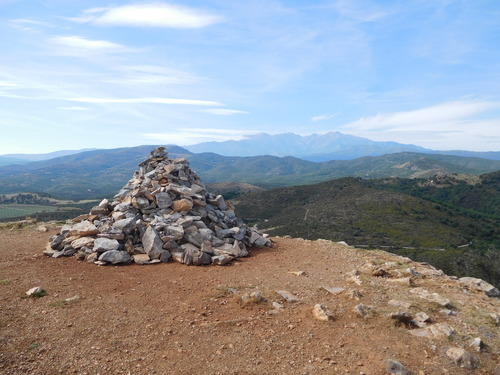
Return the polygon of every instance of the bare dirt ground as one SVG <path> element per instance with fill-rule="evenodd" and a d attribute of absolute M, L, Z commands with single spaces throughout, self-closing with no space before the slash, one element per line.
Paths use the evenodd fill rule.
<path fill-rule="evenodd" d="M 380 264 L 394 274 L 409 267 L 432 269 L 383 252 L 368 252 L 321 240 L 309 241 L 298 239 L 274 238 L 274 248 L 254 249 L 250 257 L 239 260 L 229 266 L 194 267 L 175 263 L 101 267 L 71 258 L 52 259 L 41 254 L 49 238 L 57 229 L 41 233 L 33 227 L 19 230 L 0 229 L 0 374 L 357 374 L 386 374 L 386 359 L 395 359 L 417 374 L 499 374 L 499 329 L 488 314 L 500 312 L 499 300 L 461 287 L 450 277 L 423 275 L 414 278 L 415 286 L 402 285 L 386 277 L 373 276 L 367 265 Z M 432 324 L 447 323 L 457 331 L 452 337 L 415 337 L 405 326 L 398 326 L 386 315 L 399 309 L 387 302 L 393 299 L 410 302 L 409 313 L 424 311 L 431 317 Z M 421 299 L 409 291 L 416 287 L 423 287 L 451 300 L 456 315 L 443 315 L 438 305 Z M 459 367 L 445 353 L 451 347 L 463 347 L 481 362 L 474 371 Z M 331 321 L 319 321 L 310 313 L 316 303 L 322 303 L 334 315 Z M 242 304 L 241 295 L 259 290 L 266 302 Z M 40 298 L 25 298 L 25 291 L 39 285 L 49 294 Z M 469 341 L 480 336 L 488 346 L 481 354 L 469 347 Z M 360 317 L 352 309 L 360 304 L 374 307 L 365 318 Z M 276 290 L 286 290 L 298 297 L 298 303 L 286 302 Z M 346 288 L 336 295 L 327 292 L 322 286 Z M 280 311 L 274 311 L 272 302 L 280 302 L 284 308 Z M 350 271 L 362 270 L 358 278 L 351 279 Z M 295 275 L 292 271 L 305 271 L 304 275 Z"/>

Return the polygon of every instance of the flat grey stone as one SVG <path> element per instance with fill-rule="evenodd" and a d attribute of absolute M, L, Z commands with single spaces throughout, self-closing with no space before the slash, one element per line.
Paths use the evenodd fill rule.
<path fill-rule="evenodd" d="M 117 221 L 113 224 L 113 228 L 116 228 L 126 234 L 129 234 L 135 226 L 136 218 L 137 217 L 131 217 Z"/>
<path fill-rule="evenodd" d="M 129 264 L 132 260 L 131 256 L 125 251 L 111 250 L 103 253 L 99 256 L 98 261 L 110 263 L 115 264 L 124 263 Z"/>
<path fill-rule="evenodd" d="M 93 247 L 93 251 L 97 252 L 98 253 L 103 253 L 107 251 L 113 250 L 117 250 L 119 247 L 119 243 L 116 239 L 102 238 L 96 238 L 94 241 Z"/>
<path fill-rule="evenodd" d="M 167 250 L 162 250 L 160 255 L 159 260 L 162 262 L 167 262 L 169 261 L 171 257 L 171 253 Z"/>
<path fill-rule="evenodd" d="M 278 294 L 286 300 L 286 301 L 294 303 L 299 301 L 298 297 L 297 297 L 288 291 L 284 290 L 277 290 L 276 293 Z"/>
<path fill-rule="evenodd" d="M 386 363 L 386 371 L 388 374 L 395 375 L 413 375 L 414 373 L 408 369 L 398 361 L 392 359 L 388 359 Z"/>
<path fill-rule="evenodd" d="M 158 207 L 158 208 L 163 209 L 170 207 L 172 203 L 172 200 L 170 196 L 167 192 L 160 192 L 155 195 L 156 200 L 156 203 Z"/>
<path fill-rule="evenodd" d="M 210 257 L 213 264 L 222 266 L 231 263 L 234 258 L 235 257 L 233 257 L 229 255 L 220 255 L 216 256 Z"/>
<path fill-rule="evenodd" d="M 339 287 L 329 287 L 323 286 L 322 288 L 328 292 L 329 293 L 335 295 L 342 294 L 340 293 L 344 292 L 345 288 Z"/>

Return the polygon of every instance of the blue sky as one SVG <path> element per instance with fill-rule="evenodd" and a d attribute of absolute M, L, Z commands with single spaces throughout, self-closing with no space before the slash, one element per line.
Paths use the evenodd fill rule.
<path fill-rule="evenodd" d="M 329 1 L 217 0 L 167 2 L 34 0 L 0 0 L 0 153 L 40 153 L 64 149 L 109 148 L 159 143 L 185 145 L 206 141 L 236 139 L 259 132 L 309 134 L 337 131 L 380 141 L 393 141 L 444 150 L 500 151 L 500 2 L 496 0 L 344 0 Z"/>

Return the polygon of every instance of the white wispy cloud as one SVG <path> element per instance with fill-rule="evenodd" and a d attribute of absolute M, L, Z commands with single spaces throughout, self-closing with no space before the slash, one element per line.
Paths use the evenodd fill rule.
<path fill-rule="evenodd" d="M 393 10 L 381 8 L 377 2 L 363 1 L 354 2 L 350 0 L 338 0 L 333 3 L 334 8 L 338 13 L 339 15 L 357 23 L 375 22 L 385 18 L 395 12 Z"/>
<path fill-rule="evenodd" d="M 10 92 L 5 91 L 1 90 L 0 91 L 0 97 L 10 98 L 21 99 L 27 99 L 27 97 L 19 95 L 13 94 Z"/>
<path fill-rule="evenodd" d="M 82 51 L 86 52 L 90 51 L 94 52 L 109 53 L 123 52 L 130 51 L 130 49 L 120 44 L 104 40 L 92 40 L 79 36 L 57 36 L 49 39 L 53 44 L 64 47 L 66 52 L 77 53 Z"/>
<path fill-rule="evenodd" d="M 0 81 L 0 86 L 3 87 L 17 87 L 18 85 L 18 84 L 10 82 L 2 81 Z"/>
<path fill-rule="evenodd" d="M 164 67 L 151 65 L 138 65 L 136 66 L 124 66 L 117 68 L 117 70 L 123 72 L 123 76 L 118 78 L 105 79 L 102 82 L 131 86 L 144 85 L 184 85 L 197 83 L 203 79 L 190 73 L 175 69 L 169 69 Z"/>
<path fill-rule="evenodd" d="M 25 31 L 29 31 L 34 30 L 41 28 L 50 28 L 55 27 L 51 24 L 43 21 L 31 19 L 11 19 L 10 24 Z"/>
<path fill-rule="evenodd" d="M 332 114 L 328 114 L 315 116 L 311 117 L 311 119 L 310 120 L 314 122 L 326 120 L 333 118 L 339 115 L 340 113 L 339 111 L 338 113 Z"/>
<path fill-rule="evenodd" d="M 91 109 L 87 107 L 75 106 L 71 106 L 69 107 L 60 107 L 58 108 L 62 110 L 79 111 L 87 111 Z"/>
<path fill-rule="evenodd" d="M 79 98 L 72 98 L 66 99 L 73 102 L 92 103 L 100 104 L 113 103 L 125 104 L 138 103 L 161 104 L 182 105 L 209 106 L 221 106 L 225 105 L 217 101 L 199 100 L 192 99 L 170 98 L 153 97 L 149 98 L 126 98 L 122 99 L 118 98 L 107 98 L 85 97 Z"/>
<path fill-rule="evenodd" d="M 345 129 L 368 130 L 378 131 L 383 130 L 396 130 L 400 131 L 407 130 L 424 130 L 435 131 L 440 128 L 435 126 L 438 124 L 446 124 L 452 123 L 458 125 L 460 121 L 495 108 L 500 108 L 500 102 L 472 101 L 455 101 L 441 104 L 416 110 L 383 114 L 378 114 L 374 116 L 362 118 L 358 120 L 343 126 Z M 452 130 L 457 130 L 455 126 Z"/>
<path fill-rule="evenodd" d="M 364 117 L 340 127 L 340 130 L 356 135 L 376 140 L 392 140 L 397 142 L 417 144 L 421 146 L 437 149 L 470 149 L 473 144 L 476 151 L 497 149 L 500 142 L 500 128 L 494 114 L 488 119 L 488 112 L 498 112 L 500 108 L 500 102 L 484 101 L 453 101 L 416 110 L 381 114 L 369 117 Z M 488 133 L 488 137 L 483 136 Z"/>
<path fill-rule="evenodd" d="M 106 8 L 95 8 L 85 11 L 82 16 L 70 19 L 76 22 L 86 23 L 89 22 L 97 25 L 112 26 L 158 27 L 175 28 L 202 28 L 222 21 L 223 17 L 219 16 L 207 11 L 184 6 L 158 2 L 142 3 Z"/>
<path fill-rule="evenodd" d="M 156 133 L 148 133 L 142 134 L 143 138 L 163 142 L 180 145 L 189 145 L 209 141 L 215 141 L 240 140 L 246 137 L 246 136 L 261 133 L 257 130 L 253 131 L 218 128 L 184 128 L 175 131 Z"/>
<path fill-rule="evenodd" d="M 212 109 L 207 109 L 199 110 L 202 112 L 209 113 L 209 114 L 226 116 L 238 114 L 248 114 L 248 112 L 239 110 L 226 109 L 218 108 L 214 108 Z"/>

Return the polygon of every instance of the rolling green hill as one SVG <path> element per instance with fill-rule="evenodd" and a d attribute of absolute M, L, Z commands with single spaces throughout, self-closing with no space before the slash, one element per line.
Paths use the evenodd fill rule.
<path fill-rule="evenodd" d="M 215 194 L 219 194 L 223 195 L 226 200 L 233 199 L 243 195 L 253 193 L 266 191 L 262 188 L 254 185 L 244 183 L 230 182 L 222 182 L 220 183 L 210 183 L 206 184 L 207 190 Z"/>
<path fill-rule="evenodd" d="M 259 156 L 253 157 L 228 157 L 210 153 L 194 154 L 178 146 L 166 146 L 171 157 L 186 157 L 190 162 L 192 167 L 201 177 L 205 183 L 228 182 L 243 182 L 266 188 L 310 184 L 348 176 L 368 178 L 397 177 L 420 177 L 458 173 L 478 174 L 500 170 L 500 161 L 477 158 L 411 153 L 402 153 L 348 160 L 341 160 L 317 163 L 290 157 Z M 21 165 L 0 167 L 0 194 L 27 192 L 45 192 L 64 199 L 82 199 L 110 197 L 116 193 L 131 177 L 140 162 L 148 157 L 150 152 L 155 146 L 148 146 L 103 150 L 95 150 L 57 158 Z"/>
<path fill-rule="evenodd" d="M 271 190 L 261 193 L 241 196 L 237 203 L 237 213 L 272 234 L 287 235 L 310 238 L 322 238 L 346 242 L 357 245 L 407 247 L 445 248 L 462 246 L 474 240 L 500 240 L 497 226 L 499 219 L 475 212 L 468 215 L 455 208 L 392 190 L 382 189 L 371 181 L 353 178 L 344 178 L 313 185 L 298 186 Z M 494 236 L 489 235 L 494 231 Z"/>
<path fill-rule="evenodd" d="M 494 209 L 490 205 L 500 199 L 500 172 L 480 176 L 478 183 L 473 185 L 455 180 L 453 184 L 430 188 L 432 179 L 395 179 L 365 180 L 358 178 L 344 178 L 312 185 L 288 187 L 242 196 L 235 202 L 237 215 L 272 235 L 288 235 L 310 239 L 321 238 L 336 241 L 345 241 L 350 245 L 385 249 L 422 261 L 427 261 L 451 274 L 476 276 L 495 284 L 500 285 L 500 217 L 497 204 Z"/>

